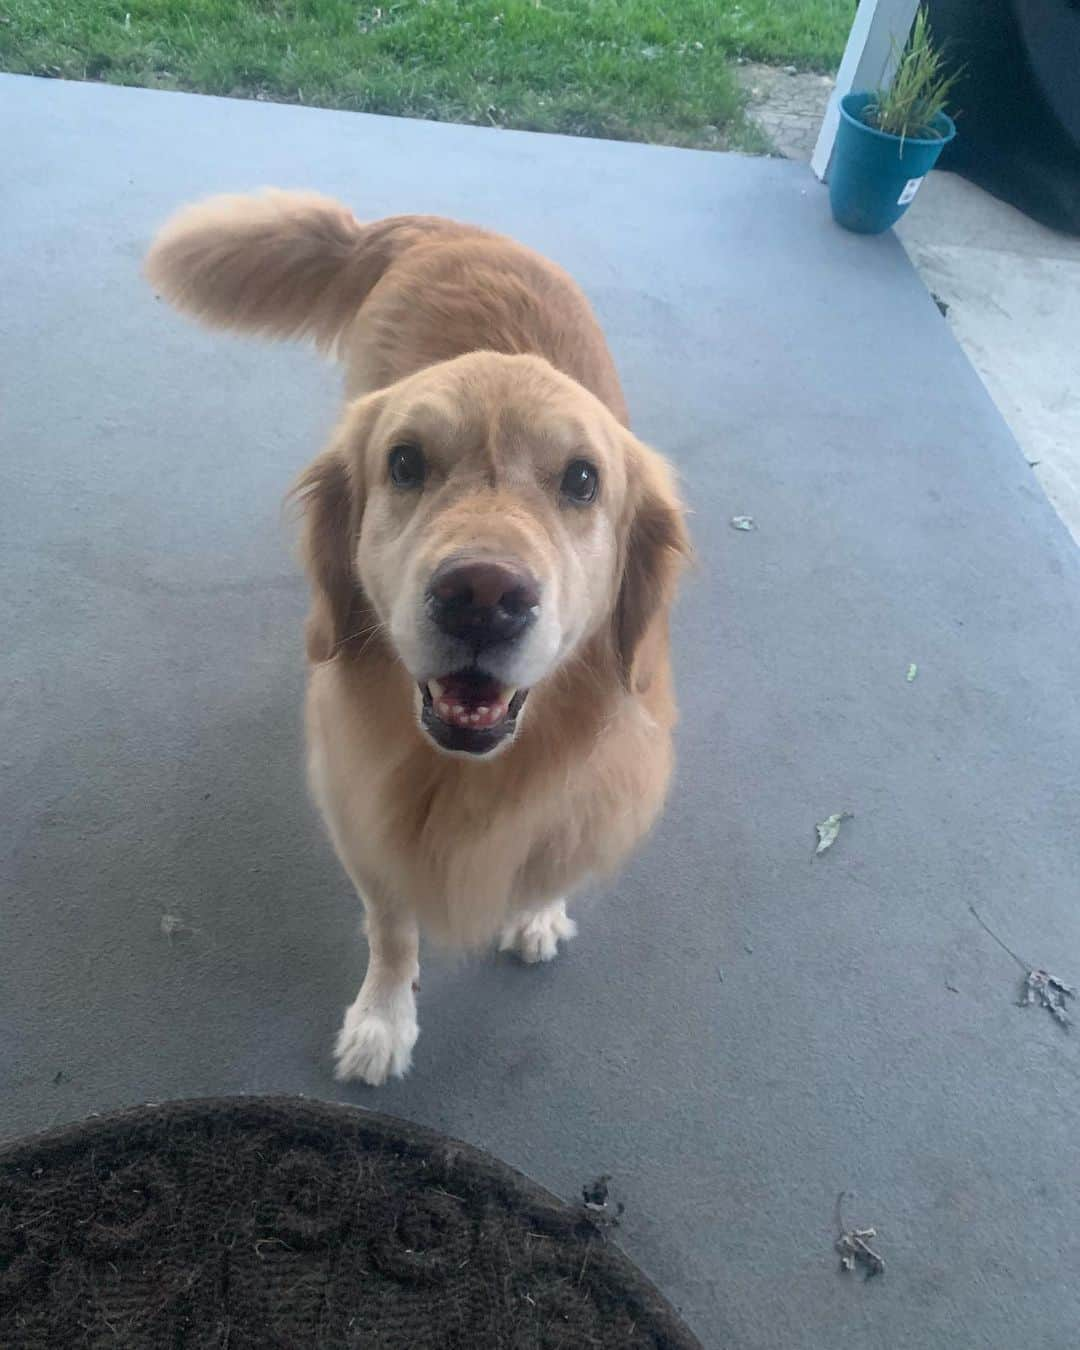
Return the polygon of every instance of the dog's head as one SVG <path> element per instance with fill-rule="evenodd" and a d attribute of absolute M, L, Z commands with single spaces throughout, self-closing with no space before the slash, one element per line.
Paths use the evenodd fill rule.
<path fill-rule="evenodd" d="M 487 756 L 511 743 L 530 692 L 593 642 L 625 688 L 639 687 L 649 679 L 648 635 L 664 617 L 688 543 L 680 505 L 665 461 L 634 438 L 592 394 L 539 358 L 478 353 L 437 365 L 350 405 L 329 449 L 308 469 L 297 489 L 306 509 L 305 552 L 316 595 L 307 640 L 311 659 L 360 658 L 374 643 L 391 654 L 416 685 L 416 712 L 424 732 L 441 751 L 472 756 Z"/>

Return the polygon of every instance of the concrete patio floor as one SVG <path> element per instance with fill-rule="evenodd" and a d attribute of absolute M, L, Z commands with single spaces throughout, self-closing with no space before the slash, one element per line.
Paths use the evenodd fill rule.
<path fill-rule="evenodd" d="M 927 179 L 913 204 L 894 230 L 927 287 L 942 302 L 951 330 L 988 389 L 1056 510 L 1080 545 L 1080 387 L 1076 375 L 1080 336 L 1080 239 L 1048 229 L 958 175 L 935 170 Z M 748 112 L 782 156 L 809 162 L 833 84 L 828 77 L 747 63 L 737 71 L 750 97 Z"/>
<path fill-rule="evenodd" d="M 1042 1010 L 1016 1007 L 1021 970 L 976 922 L 969 905 L 1027 961 L 1080 978 L 1080 563 L 1076 549 L 896 240 L 844 235 L 805 165 L 408 122 L 240 102 L 3 77 L 7 121 L 2 352 L 4 769 L 0 962 L 0 1136 L 141 1101 L 229 1092 L 302 1092 L 404 1115 L 485 1147 L 568 1199 L 601 1171 L 627 1206 L 619 1241 L 675 1302 L 708 1347 L 1071 1348 L 1080 1316 L 1079 1045 Z M 568 266 L 595 301 L 620 364 L 638 431 L 671 453 L 684 478 L 702 563 L 682 597 L 675 635 L 683 711 L 678 781 L 664 823 L 621 880 L 578 907 L 582 935 L 550 969 L 427 955 L 414 1075 L 379 1092 L 334 1084 L 328 1048 L 363 966 L 356 905 L 305 796 L 300 769 L 301 625 L 306 603 L 279 505 L 293 474 L 318 448 L 336 412 L 337 376 L 307 353 L 204 334 L 155 302 L 138 272 L 153 227 L 192 196 L 269 184 L 319 187 L 371 217 L 407 209 L 455 214 L 516 234 Z M 873 1282 L 838 1274 L 833 1211 L 842 1190 L 848 1221 L 876 1225 L 888 1271 Z M 811 863 L 814 823 L 843 808 L 855 813 L 832 852 Z M 727 521 L 745 512 L 760 528 L 737 533 Z"/>

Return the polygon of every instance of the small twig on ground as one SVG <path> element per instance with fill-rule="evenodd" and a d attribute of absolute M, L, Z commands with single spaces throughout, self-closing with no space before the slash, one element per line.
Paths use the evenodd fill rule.
<path fill-rule="evenodd" d="M 1067 1029 L 1071 1026 L 1071 1019 L 1067 1010 L 1066 999 L 1076 996 L 1077 990 L 1042 969 L 1033 969 L 1028 972 L 1025 978 L 1020 1003 L 1021 1007 L 1030 1006 L 1036 1002 L 1047 1010 L 1058 1023 Z"/>
<path fill-rule="evenodd" d="M 836 1223 L 838 1234 L 835 1246 L 841 1257 L 840 1265 L 843 1272 L 852 1272 L 858 1264 L 866 1267 L 866 1278 L 869 1279 L 884 1272 L 885 1264 L 883 1257 L 869 1245 L 869 1240 L 877 1237 L 874 1227 L 859 1229 L 845 1229 L 842 1216 L 842 1203 L 846 1192 L 841 1191 L 837 1196 L 836 1207 Z"/>
<path fill-rule="evenodd" d="M 876 1230 L 871 1227 L 864 1229 L 858 1229 L 842 1234 L 836 1245 L 841 1255 L 841 1266 L 844 1271 L 852 1271 L 858 1262 L 866 1267 L 868 1279 L 884 1272 L 885 1264 L 881 1255 L 868 1245 L 867 1239 L 876 1237 Z"/>
<path fill-rule="evenodd" d="M 986 923 L 979 914 L 974 905 L 969 903 L 969 910 L 986 933 L 1014 960 L 1025 973 L 1017 1006 L 1027 1007 L 1037 1004 L 1047 1010 L 1058 1024 L 1067 1030 L 1071 1025 L 1071 1018 L 1067 1009 L 1067 1000 L 1077 996 L 1077 990 L 1040 967 L 1035 967 L 1025 961 L 1002 940 Z"/>
<path fill-rule="evenodd" d="M 608 1183 L 611 1179 L 610 1175 L 604 1174 L 582 1187 L 584 1217 L 595 1232 L 601 1239 L 605 1239 L 607 1230 L 618 1226 L 625 1207 L 621 1201 L 617 1203 L 612 1214 L 608 1205 L 609 1192 Z"/>
<path fill-rule="evenodd" d="M 604 1174 L 582 1187 L 583 1202 L 586 1208 L 595 1211 L 601 1211 L 606 1209 L 609 1192 L 608 1184 L 612 1179 L 609 1174 Z"/>
<path fill-rule="evenodd" d="M 1026 962 L 999 937 L 982 918 L 973 904 L 969 903 L 969 910 L 983 929 L 1020 967 L 1026 971 L 1033 968 Z"/>

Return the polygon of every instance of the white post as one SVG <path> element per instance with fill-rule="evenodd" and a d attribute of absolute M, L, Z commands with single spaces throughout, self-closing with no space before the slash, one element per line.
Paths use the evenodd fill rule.
<path fill-rule="evenodd" d="M 839 122 L 839 102 L 848 92 L 887 86 L 893 76 L 898 55 L 906 43 L 919 5 L 919 0 L 860 0 L 859 5 L 811 160 L 812 169 L 823 182 L 827 180 Z"/>

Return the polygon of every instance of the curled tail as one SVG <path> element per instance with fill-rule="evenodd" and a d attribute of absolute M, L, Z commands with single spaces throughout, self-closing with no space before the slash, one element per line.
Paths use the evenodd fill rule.
<path fill-rule="evenodd" d="M 431 217 L 397 217 L 365 226 L 344 206 L 319 194 L 273 190 L 253 195 L 221 195 L 182 209 L 160 230 L 145 261 L 145 273 L 156 290 L 176 308 L 208 324 L 278 338 L 308 338 L 322 350 L 333 349 L 362 302 L 397 255 L 432 235 L 460 231 L 462 227 Z"/>

